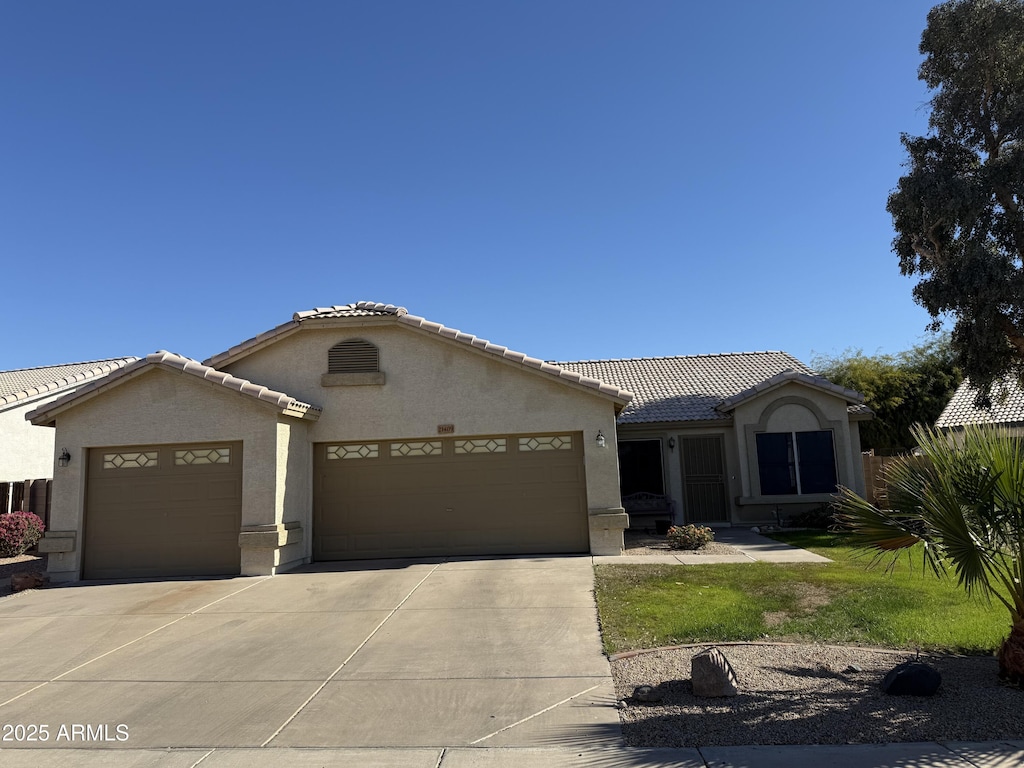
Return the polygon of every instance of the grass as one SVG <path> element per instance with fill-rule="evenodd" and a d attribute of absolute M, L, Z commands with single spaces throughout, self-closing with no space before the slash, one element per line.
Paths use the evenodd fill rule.
<path fill-rule="evenodd" d="M 597 565 L 596 591 L 605 649 L 609 653 L 639 648 L 688 643 L 763 640 L 851 644 L 978 654 L 992 653 L 1009 631 L 1009 617 L 1003 606 L 967 596 L 957 587 L 955 577 L 942 579 L 922 570 L 920 557 L 904 557 L 891 572 L 882 565 L 869 568 L 870 558 L 855 551 L 834 533 L 810 531 L 776 535 L 777 539 L 833 559 L 831 564 L 715 564 L 691 566 L 657 565 Z"/>

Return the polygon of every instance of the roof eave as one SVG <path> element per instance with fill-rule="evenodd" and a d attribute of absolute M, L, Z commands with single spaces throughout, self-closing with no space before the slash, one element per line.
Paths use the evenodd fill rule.
<path fill-rule="evenodd" d="M 26 419 L 36 426 L 55 426 L 57 416 L 115 387 L 156 370 L 181 375 L 201 381 L 222 391 L 236 392 L 280 414 L 296 418 L 313 421 L 317 420 L 322 412 L 321 408 L 297 400 L 285 394 L 230 375 L 190 359 L 164 352 L 157 352 L 85 387 L 73 391 L 44 407 L 26 414 Z"/>
<path fill-rule="evenodd" d="M 632 400 L 634 396 L 632 392 L 527 355 L 417 316 L 406 314 L 395 318 L 398 323 L 415 331 L 467 348 L 473 352 L 556 381 L 592 395 L 597 395 L 614 403 L 616 414 L 620 413 Z"/>

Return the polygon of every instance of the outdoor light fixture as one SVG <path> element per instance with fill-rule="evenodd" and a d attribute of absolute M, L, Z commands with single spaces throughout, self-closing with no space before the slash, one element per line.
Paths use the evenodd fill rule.
<path fill-rule="evenodd" d="M 71 457 L 67 449 L 63 448 L 61 453 L 58 459 L 58 465 L 61 467 L 66 467 L 70 464 Z"/>
<path fill-rule="evenodd" d="M 675 438 L 670 436 L 669 440 L 668 441 L 668 446 L 670 449 L 670 451 L 673 451 L 676 444 Z"/>
<path fill-rule="evenodd" d="M 596 439 L 598 446 L 602 448 L 606 447 L 606 439 L 601 430 L 598 431 Z"/>

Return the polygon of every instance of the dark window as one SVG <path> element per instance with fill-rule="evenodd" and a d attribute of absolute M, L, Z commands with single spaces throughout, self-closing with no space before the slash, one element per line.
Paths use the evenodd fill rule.
<path fill-rule="evenodd" d="M 837 478 L 832 431 L 812 431 L 787 433 L 758 433 L 756 437 L 759 476 L 762 495 L 774 495 L 829 493 L 836 491 Z"/>
<path fill-rule="evenodd" d="M 661 440 L 629 440 L 618 443 L 618 450 L 620 481 L 620 491 L 623 497 L 639 492 L 646 492 L 660 495 L 665 493 L 663 480 Z"/>
<path fill-rule="evenodd" d="M 379 355 L 378 348 L 369 342 L 358 339 L 351 339 L 339 343 L 330 349 L 328 355 L 328 373 L 375 373 L 379 371 Z"/>

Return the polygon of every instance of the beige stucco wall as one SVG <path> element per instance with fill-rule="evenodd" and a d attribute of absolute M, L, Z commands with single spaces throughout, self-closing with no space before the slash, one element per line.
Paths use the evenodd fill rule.
<path fill-rule="evenodd" d="M 788 383 L 761 396 L 740 404 L 734 411 L 734 423 L 738 454 L 747 459 L 740 462 L 742 503 L 738 512 L 739 522 L 756 522 L 774 519 L 776 508 L 781 508 L 783 516 L 790 516 L 803 509 L 814 507 L 828 500 L 828 494 L 809 495 L 805 498 L 760 496 L 754 433 L 762 431 L 774 432 L 832 430 L 838 481 L 863 495 L 864 489 L 858 425 L 850 422 L 846 400 L 823 391 L 795 383 Z"/>
<path fill-rule="evenodd" d="M 85 499 L 88 449 L 93 447 L 243 441 L 242 529 L 248 526 L 278 526 L 288 519 L 304 520 L 303 527 L 308 527 L 308 497 L 299 490 L 287 491 L 291 479 L 280 468 L 289 456 L 278 443 L 289 436 L 289 431 L 279 432 L 280 415 L 253 399 L 188 375 L 154 367 L 137 377 L 83 402 L 57 416 L 56 444 L 67 448 L 73 459 L 68 467 L 55 468 L 49 536 L 72 531 L 77 534 L 73 552 L 51 552 L 48 567 L 55 581 L 78 578 L 81 569 L 82 527 Z M 248 572 L 243 552 L 243 573 Z"/>
<path fill-rule="evenodd" d="M 34 426 L 24 418 L 26 414 L 66 394 L 68 389 L 55 394 L 37 398 L 0 409 L 0 482 L 11 482 L 54 477 L 54 446 L 55 434 L 52 428 Z"/>
<path fill-rule="evenodd" d="M 774 432 L 833 430 L 838 481 L 863 495 L 865 486 L 860 451 L 859 425 L 849 420 L 846 401 L 819 390 L 796 384 L 788 384 L 742 404 L 735 409 L 732 424 L 697 424 L 685 426 L 678 423 L 621 425 L 618 431 L 619 439 L 661 439 L 667 491 L 676 503 L 677 518 L 687 522 L 679 441 L 684 437 L 719 435 L 723 437 L 730 516 L 732 524 L 751 524 L 775 521 L 776 508 L 784 518 L 815 507 L 828 498 L 827 494 L 810 496 L 804 500 L 788 497 L 758 497 L 758 470 L 752 436 L 757 430 Z M 677 444 L 674 451 L 668 448 L 669 437 L 675 437 Z"/>
<path fill-rule="evenodd" d="M 739 466 L 740 462 L 732 425 L 696 424 L 688 428 L 678 423 L 661 424 L 627 424 L 618 426 L 619 441 L 634 439 L 661 439 L 667 491 L 675 503 L 677 523 L 693 522 L 687 514 L 683 484 L 683 472 L 680 441 L 685 437 L 721 436 L 723 443 L 727 497 L 730 507 L 730 518 L 736 519 L 734 500 L 741 492 Z M 669 438 L 675 438 L 676 444 L 673 450 L 668 447 Z"/>
<path fill-rule="evenodd" d="M 438 425 L 454 425 L 454 436 L 583 431 L 588 504 L 592 516 L 619 506 L 617 453 L 615 449 L 615 415 L 613 402 L 604 395 L 565 384 L 519 364 L 506 362 L 461 343 L 400 325 L 371 323 L 365 326 L 305 329 L 223 368 L 232 374 L 286 392 L 295 398 L 323 407 L 323 415 L 308 429 L 311 442 L 432 437 L 438 433 Z M 386 380 L 383 385 L 321 387 L 321 376 L 327 372 L 328 350 L 338 342 L 354 338 L 365 340 L 379 347 L 380 367 Z M 596 438 L 600 430 L 606 437 L 606 448 L 598 448 Z M 595 539 L 599 534 L 592 519 L 592 551 L 596 552 Z"/>

